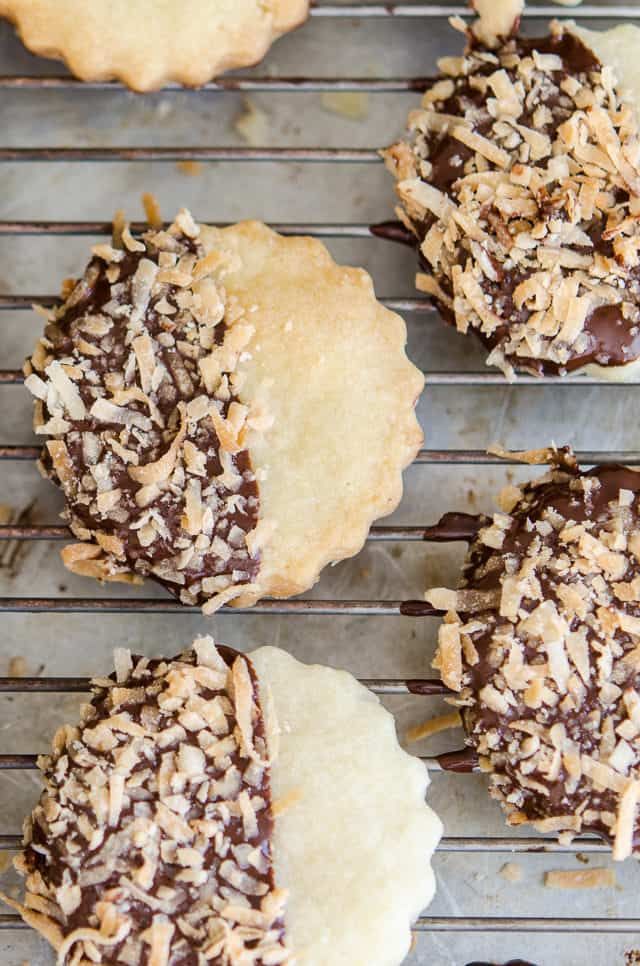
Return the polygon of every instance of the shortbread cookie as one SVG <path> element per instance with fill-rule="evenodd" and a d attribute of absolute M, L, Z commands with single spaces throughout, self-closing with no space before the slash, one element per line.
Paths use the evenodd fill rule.
<path fill-rule="evenodd" d="M 639 848 L 640 824 L 637 809 L 640 792 L 640 473 L 619 465 L 602 465 L 582 474 L 566 455 L 546 476 L 518 488 L 511 486 L 502 493 L 501 510 L 471 543 L 460 591 L 429 591 L 426 599 L 447 610 L 435 663 L 445 683 L 457 693 L 469 744 L 478 752 L 482 769 L 490 773 L 491 795 L 501 802 L 510 824 L 531 823 L 540 831 L 560 833 L 563 840 L 583 832 L 595 832 L 613 843 L 613 858 L 623 859 Z"/>
<path fill-rule="evenodd" d="M 197 87 L 229 69 L 253 65 L 263 58 L 274 39 L 302 24 L 308 13 L 310 0 L 154 0 L 37 0 L 0 0 L 0 15 L 13 21 L 23 42 L 34 53 L 64 60 L 72 72 L 83 80 L 96 81 L 118 79 L 137 91 L 155 90 L 170 81 Z"/>
<path fill-rule="evenodd" d="M 399 216 L 414 236 L 422 268 L 415 283 L 460 332 L 473 331 L 491 352 L 487 360 L 511 376 L 514 369 L 553 374 L 581 370 L 616 379 L 636 378 L 640 369 L 640 232 L 637 216 L 640 206 L 640 138 L 635 105 L 640 94 L 640 73 L 637 61 L 639 31 L 629 27 L 601 34 L 553 21 L 548 36 L 534 39 L 516 33 L 522 4 L 511 0 L 485 0 L 477 6 L 482 15 L 467 34 L 467 49 L 462 57 L 445 57 L 440 63 L 441 75 L 426 89 L 421 108 L 410 115 L 411 141 L 400 142 L 383 153 L 398 182 Z"/>
<path fill-rule="evenodd" d="M 25 827 L 25 850 L 15 864 L 27 878 L 25 905 L 9 902 L 56 947 L 60 963 L 197 966 L 201 963 L 267 966 L 294 962 L 300 966 L 342 966 L 359 962 L 372 966 L 397 966 L 409 949 L 411 921 L 433 897 L 434 881 L 429 862 L 441 832 L 440 823 L 423 799 L 429 778 L 423 765 L 398 748 L 392 718 L 369 692 L 344 672 L 304 665 L 275 648 L 261 648 L 249 658 L 204 638 L 174 661 L 148 660 L 117 651 L 117 678 L 98 681 L 78 727 L 65 726 L 56 734 L 52 756 L 40 759 L 46 790 Z"/>
<path fill-rule="evenodd" d="M 405 357 L 405 323 L 376 302 L 370 277 L 363 271 L 336 265 L 322 244 L 307 238 L 283 238 L 255 221 L 220 230 L 197 225 L 184 210 L 168 230 L 150 230 L 138 240 L 124 224 L 116 227 L 114 244 L 98 244 L 82 280 L 65 288 L 62 306 L 47 312 L 46 332 L 26 366 L 26 385 L 36 398 L 35 432 L 48 437 L 42 461 L 44 472 L 64 489 L 70 529 L 83 542 L 63 549 L 64 563 L 75 572 L 106 580 L 150 577 L 162 583 L 185 604 L 204 604 L 208 612 L 228 601 L 247 606 L 263 596 L 287 597 L 311 587 L 324 565 L 358 552 L 373 519 L 393 511 L 402 493 L 401 470 L 413 459 L 422 438 L 413 407 L 424 379 Z"/>

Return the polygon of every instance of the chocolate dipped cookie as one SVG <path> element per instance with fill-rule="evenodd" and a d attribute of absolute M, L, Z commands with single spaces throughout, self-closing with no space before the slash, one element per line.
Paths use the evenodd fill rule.
<path fill-rule="evenodd" d="M 83 278 L 65 285 L 60 307 L 45 311 L 45 332 L 25 367 L 26 385 L 35 398 L 35 433 L 46 438 L 40 467 L 64 492 L 68 525 L 81 542 L 65 547 L 62 559 L 70 570 L 105 581 L 155 579 L 185 604 L 201 604 L 207 613 L 227 602 L 248 606 L 263 596 L 288 597 L 312 586 L 324 565 L 358 552 L 374 518 L 393 511 L 402 494 L 402 469 L 413 459 L 423 437 L 413 409 L 424 379 L 406 357 L 404 321 L 377 303 L 370 277 L 362 270 L 337 266 L 321 243 L 308 238 L 282 237 L 256 221 L 219 229 L 199 225 L 183 210 L 172 225 L 133 237 L 125 222 L 115 225 L 113 242 L 96 245 Z"/>
<path fill-rule="evenodd" d="M 510 379 L 516 370 L 559 375 L 580 371 L 620 380 L 638 376 L 640 351 L 640 140 L 636 106 L 639 89 L 636 52 L 640 35 L 634 26 L 601 33 L 554 21 L 546 36 L 531 38 L 518 32 L 523 3 L 516 0 L 476 1 L 479 18 L 470 26 L 455 17 L 451 23 L 466 35 L 466 49 L 461 56 L 442 58 L 439 75 L 426 87 L 421 106 L 409 115 L 410 138 L 382 152 L 397 181 L 401 226 L 379 226 L 374 231 L 416 245 L 421 267 L 415 284 L 431 299 L 445 320 L 463 333 L 473 332 L 489 350 L 487 364 L 499 366 Z"/>
<path fill-rule="evenodd" d="M 624 859 L 639 848 L 640 824 L 637 807 L 640 796 L 640 472 L 618 465 L 601 465 L 581 473 L 569 452 L 546 453 L 555 464 L 545 476 L 519 487 L 510 486 L 501 494 L 500 509 L 471 542 L 459 591 L 431 590 L 426 599 L 446 612 L 434 663 L 460 709 L 469 745 L 478 756 L 481 769 L 488 773 L 491 793 L 501 804 L 511 825 L 530 823 L 539 831 L 558 833 L 564 842 L 581 833 L 596 833 L 612 843 L 614 859 Z"/>
<path fill-rule="evenodd" d="M 52 753 L 39 761 L 46 789 L 25 826 L 25 848 L 15 865 L 27 880 L 24 904 L 4 898 L 56 948 L 59 964 L 126 964 L 130 966 L 278 966 L 338 966 L 347 962 L 397 966 L 410 948 L 410 922 L 433 897 L 434 880 L 429 861 L 440 835 L 440 823 L 423 799 L 429 779 L 425 768 L 398 747 L 392 719 L 372 694 L 345 672 L 302 664 L 276 648 L 262 648 L 247 657 L 204 637 L 174 660 L 140 658 L 122 650 L 116 652 L 116 675 L 94 681 L 94 693 L 78 724 L 62 727 L 54 739 Z"/>

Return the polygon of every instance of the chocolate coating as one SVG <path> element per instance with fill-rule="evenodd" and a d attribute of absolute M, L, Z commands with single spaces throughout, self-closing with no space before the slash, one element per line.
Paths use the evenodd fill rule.
<path fill-rule="evenodd" d="M 286 960 L 281 899 L 276 896 L 271 845 L 273 826 L 266 732 L 256 674 L 249 660 L 226 647 L 217 652 L 209 638 L 171 662 L 134 657 L 129 670 L 107 687 L 98 682 L 80 728 L 68 730 L 55 741 L 53 756 L 41 762 L 47 788 L 28 825 L 21 870 L 28 876 L 27 890 L 62 908 L 59 926 L 65 941 L 74 944 L 91 941 L 85 930 L 99 926 L 106 937 L 114 933 L 119 939 L 98 945 L 101 963 L 147 966 L 160 934 L 169 935 L 167 961 L 176 966 L 199 966 L 204 957 L 213 964 L 234 963 L 242 950 L 265 950 L 254 960 L 258 966 Z M 241 699 L 249 702 L 251 738 L 247 741 L 239 710 Z M 254 923 L 233 911 L 241 904 Z"/>
<path fill-rule="evenodd" d="M 441 631 L 438 663 L 445 671 L 445 683 L 460 691 L 462 716 L 469 742 L 490 771 L 491 794 L 501 802 L 511 823 L 531 822 L 542 831 L 595 832 L 613 842 L 616 857 L 640 845 L 640 825 L 634 810 L 621 808 L 625 797 L 634 802 L 640 780 L 640 474 L 623 466 L 603 465 L 581 474 L 555 470 L 539 481 L 526 485 L 508 513 L 497 514 L 470 547 L 455 611 Z M 460 646 L 461 675 L 457 682 L 446 678 L 451 672 L 456 646 Z"/>
<path fill-rule="evenodd" d="M 425 280 L 418 286 L 431 297 L 446 322 L 465 332 L 469 327 L 490 351 L 490 360 L 509 374 L 514 366 L 537 374 L 569 372 L 593 364 L 604 367 L 624 365 L 640 357 L 640 266 L 635 249 L 637 230 L 633 216 L 640 186 L 639 172 L 618 159 L 634 153 L 639 131 L 635 117 L 597 58 L 575 34 L 554 23 L 550 36 L 538 38 L 512 37 L 490 51 L 472 39 L 460 66 L 450 64 L 426 93 L 422 111 L 413 114 L 414 141 L 390 147 L 385 157 L 397 178 L 407 222 L 411 224 Z M 375 234 L 405 243 L 404 227 L 386 223 L 373 229 Z M 605 87 L 623 121 L 619 127 L 599 95 Z M 420 181 L 438 190 L 443 200 L 420 193 Z M 601 204 L 583 204 L 587 190 L 601 193 Z M 555 296 L 562 281 L 567 282 L 566 299 Z"/>
<path fill-rule="evenodd" d="M 517 960 L 512 960 L 508 962 L 503 964 L 503 966 L 534 966 L 536 965 L 519 959 Z M 493 964 L 486 962 L 475 961 L 472 963 L 467 964 L 467 966 L 499 966 L 499 964 Z"/>
<path fill-rule="evenodd" d="M 118 251 L 103 245 L 45 330 L 44 340 L 28 364 L 28 386 L 42 398 L 39 432 L 49 430 L 61 441 L 44 448 L 42 462 L 45 473 L 65 490 L 70 527 L 82 540 L 90 540 L 109 555 L 107 562 L 81 559 L 80 571 L 94 567 L 96 576 L 112 579 L 131 573 L 155 579 L 186 604 L 206 602 L 217 590 L 253 582 L 259 570 L 259 554 L 249 554 L 245 538 L 259 523 L 259 491 L 248 450 L 240 444 L 226 452 L 220 441 L 219 426 L 238 405 L 233 379 L 224 375 L 218 391 L 207 385 L 202 367 L 209 356 L 224 352 L 228 326 L 223 290 L 206 270 L 207 253 L 191 220 L 184 219 L 166 232 L 151 232 Z M 52 366 L 72 374 L 77 404 L 60 412 L 58 391 L 50 391 Z M 172 465 L 149 486 L 138 474 L 170 454 L 173 446 L 179 446 Z M 213 405 L 219 415 L 216 425 L 207 413 Z"/>

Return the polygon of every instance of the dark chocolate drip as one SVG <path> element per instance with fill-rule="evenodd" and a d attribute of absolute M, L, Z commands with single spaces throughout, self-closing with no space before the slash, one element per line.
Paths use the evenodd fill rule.
<path fill-rule="evenodd" d="M 443 770 L 456 773 L 470 773 L 474 771 L 478 768 L 478 756 L 471 748 L 466 748 L 458 751 L 442 754 L 437 756 L 438 761 Z"/>
<path fill-rule="evenodd" d="M 519 959 L 517 960 L 512 960 L 506 963 L 502 964 L 502 966 L 535 966 L 535 964 L 525 961 Z M 472 963 L 467 964 L 467 966 L 501 966 L 501 964 L 492 963 L 486 962 L 475 961 Z"/>
<path fill-rule="evenodd" d="M 379 223 L 370 226 L 370 231 L 374 236 L 399 243 L 410 247 L 415 248 L 416 244 L 416 235 L 398 220 L 390 220 Z"/>
<path fill-rule="evenodd" d="M 436 525 L 425 528 L 423 540 L 433 542 L 448 542 L 469 541 L 474 539 L 480 529 L 488 523 L 487 518 L 480 514 L 471 514 L 460 512 L 449 512 L 444 514 Z"/>
<path fill-rule="evenodd" d="M 418 617 L 441 616 L 441 612 L 429 604 L 424 601 L 418 600 L 410 600 L 401 602 L 399 609 L 401 616 Z"/>
<path fill-rule="evenodd" d="M 447 695 L 452 693 L 440 679 L 410 679 L 406 681 L 407 690 L 412 694 L 425 696 L 442 695 Z"/>

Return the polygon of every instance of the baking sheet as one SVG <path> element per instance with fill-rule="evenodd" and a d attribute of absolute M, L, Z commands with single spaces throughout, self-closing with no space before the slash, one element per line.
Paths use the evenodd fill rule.
<path fill-rule="evenodd" d="M 107 219 L 117 207 L 139 219 L 141 191 L 153 190 L 166 217 L 186 204 L 200 220 L 234 220 L 252 216 L 273 222 L 374 222 L 392 215 L 392 183 L 381 165 L 208 163 L 188 172 L 172 163 L 29 163 L 0 165 L 0 219 Z M 220 615 L 212 620 L 188 611 L 163 617 L 1 614 L 0 675 L 8 673 L 11 658 L 24 656 L 28 674 L 87 675 L 108 671 L 114 645 L 130 646 L 145 654 L 172 654 L 205 630 L 240 649 L 273 642 L 302 659 L 337 664 L 363 677 L 428 677 L 438 622 L 429 619 L 296 617 Z M 635 387 L 499 387 L 428 387 L 418 406 L 428 448 L 481 448 L 496 440 L 518 449 L 554 441 L 585 449 L 640 449 L 640 390 Z M 229 145 L 245 143 L 233 126 L 244 109 L 240 93 L 174 92 L 139 97 L 122 91 L 0 91 L 0 146 Z M 543 886 L 544 871 L 557 868 L 585 868 L 608 864 L 605 856 L 590 856 L 585 866 L 574 856 L 441 854 L 436 858 L 439 892 L 430 912 L 436 915 L 637 917 L 640 871 L 634 861 L 616 867 L 617 888 L 591 892 L 552 892 Z M 460 42 L 442 17 L 406 19 L 315 18 L 303 30 L 280 41 L 253 75 L 394 77 L 429 75 L 439 55 L 457 51 Z M 264 115 L 262 145 L 379 147 L 401 133 L 406 112 L 419 101 L 416 94 L 369 94 L 365 119 L 351 120 L 327 110 L 320 93 L 251 94 L 251 103 Z M 459 966 L 477 959 L 501 962 L 520 956 L 542 966 L 623 966 L 625 951 L 640 945 L 640 936 L 420 933 L 408 966 Z M 455 546 L 377 543 L 325 573 L 312 595 L 321 598 L 387 599 L 420 597 L 426 584 L 454 584 L 462 550 Z M 432 524 L 445 509 L 489 510 L 494 493 L 515 472 L 509 468 L 414 466 L 407 471 L 405 500 L 388 523 Z M 64 275 L 81 273 L 91 239 L 0 237 L 0 292 L 54 293 Z M 102 588 L 63 571 L 56 543 L 26 543 L 12 568 L 0 567 L 0 596 L 140 596 L 122 587 Z M 30 753 L 45 749 L 56 726 L 77 716 L 78 695 L 0 695 L 0 752 Z M 486 798 L 483 777 L 434 774 L 429 799 L 443 817 L 447 835 L 506 835 L 498 808 Z M 337 259 L 368 268 L 381 296 L 413 295 L 414 256 L 410 251 L 373 238 L 328 242 Z M 429 316 L 407 316 L 411 357 L 426 370 L 481 370 L 483 353 Z M 57 493 L 28 462 L 0 465 L 0 501 L 20 510 L 32 503 L 32 522 L 55 523 L 62 504 Z M 15 833 L 39 792 L 34 772 L 1 772 L 0 777 L 0 833 Z M 31 402 L 22 387 L 0 387 L 0 443 L 30 443 Z M 18 367 L 33 343 L 41 323 L 28 312 L 4 312 L 0 320 L 4 334 L 2 368 Z M 7 966 L 49 966 L 55 960 L 42 942 L 30 932 L 0 932 L 0 961 Z M 62 73 L 62 67 L 27 55 L 6 25 L 0 25 L 1 73 Z M 407 697 L 387 701 L 397 716 L 399 732 L 438 711 L 440 699 Z M 450 731 L 410 749 L 428 755 L 459 746 L 460 735 Z M 508 882 L 499 872 L 506 861 L 514 861 L 523 874 L 519 883 Z M 4 888 L 16 882 L 9 871 L 0 879 Z M 603 18 L 588 23 L 598 27 L 612 24 Z M 149 585 L 143 596 L 163 594 Z"/>

